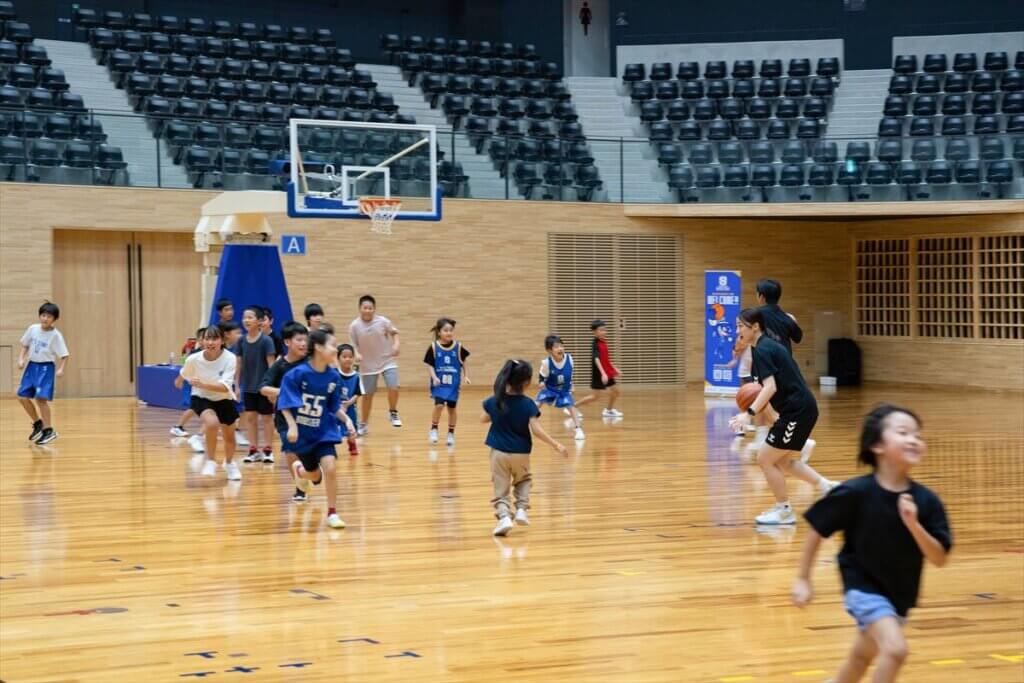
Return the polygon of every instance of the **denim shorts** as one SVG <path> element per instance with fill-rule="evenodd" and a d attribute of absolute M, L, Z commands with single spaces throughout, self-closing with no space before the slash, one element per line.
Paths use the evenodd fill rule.
<path fill-rule="evenodd" d="M 859 629 L 863 631 L 873 623 L 885 617 L 895 617 L 902 625 L 906 621 L 905 617 L 900 617 L 890 600 L 882 595 L 852 589 L 845 592 L 844 597 L 844 604 L 847 611 L 856 621 Z"/>
<path fill-rule="evenodd" d="M 363 384 L 364 394 L 374 394 L 377 389 L 378 378 L 382 375 L 387 388 L 391 389 L 395 389 L 399 388 L 399 376 L 397 367 L 393 367 L 376 374 L 361 374 L 360 378 Z"/>

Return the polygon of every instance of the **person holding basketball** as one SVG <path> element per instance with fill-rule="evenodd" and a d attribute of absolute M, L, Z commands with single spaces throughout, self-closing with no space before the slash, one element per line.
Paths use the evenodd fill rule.
<path fill-rule="evenodd" d="M 800 453 L 807 443 L 818 417 L 817 404 L 806 384 L 794 359 L 784 346 L 766 335 L 764 314 L 758 309 L 744 309 L 737 318 L 737 329 L 741 341 L 753 347 L 753 378 L 762 385 L 762 389 L 746 412 L 736 415 L 729 424 L 735 429 L 746 426 L 750 420 L 769 404 L 779 415 L 770 429 L 765 441 L 758 449 L 757 460 L 776 499 L 776 505 L 756 518 L 756 523 L 768 525 L 795 524 L 796 518 L 789 503 L 784 475 L 789 474 L 817 486 L 825 494 L 837 484 L 823 477 L 801 460 L 792 456 Z"/>

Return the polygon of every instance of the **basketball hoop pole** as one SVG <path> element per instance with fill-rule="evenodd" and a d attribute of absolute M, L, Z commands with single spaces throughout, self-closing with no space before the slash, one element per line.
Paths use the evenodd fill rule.
<path fill-rule="evenodd" d="M 385 167 L 397 160 L 409 154 L 425 144 L 429 143 L 430 138 L 423 138 L 405 149 L 397 153 L 391 157 L 379 163 L 375 168 L 364 172 L 355 178 L 352 182 L 357 182 L 375 171 L 376 168 Z"/>

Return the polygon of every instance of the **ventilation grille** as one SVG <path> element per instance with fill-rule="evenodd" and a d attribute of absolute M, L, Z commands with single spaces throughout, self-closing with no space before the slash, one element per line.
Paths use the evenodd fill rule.
<path fill-rule="evenodd" d="M 622 371 L 624 383 L 676 383 L 685 381 L 682 283 L 683 279 L 682 243 L 678 236 L 550 233 L 548 239 L 550 329 L 562 337 L 568 350 L 576 359 L 576 386 L 585 388 L 590 382 L 591 337 L 589 327 L 592 319 L 599 318 L 608 323 L 608 341 L 613 362 Z"/>
<path fill-rule="evenodd" d="M 908 240 L 863 240 L 857 242 L 856 267 L 857 289 L 856 310 L 858 333 L 863 336 L 910 337 L 910 257 Z"/>
<path fill-rule="evenodd" d="M 958 340 L 978 339 L 1024 341 L 1024 234 L 927 237 L 905 239 L 866 239 L 857 241 L 855 259 L 856 294 L 855 309 L 858 335 L 866 337 L 901 337 Z"/>

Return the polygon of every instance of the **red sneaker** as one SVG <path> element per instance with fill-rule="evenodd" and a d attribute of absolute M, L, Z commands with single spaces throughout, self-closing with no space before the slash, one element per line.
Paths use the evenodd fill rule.
<path fill-rule="evenodd" d="M 350 456 L 358 456 L 359 452 L 357 444 L 354 439 L 348 440 L 348 445 Z"/>

